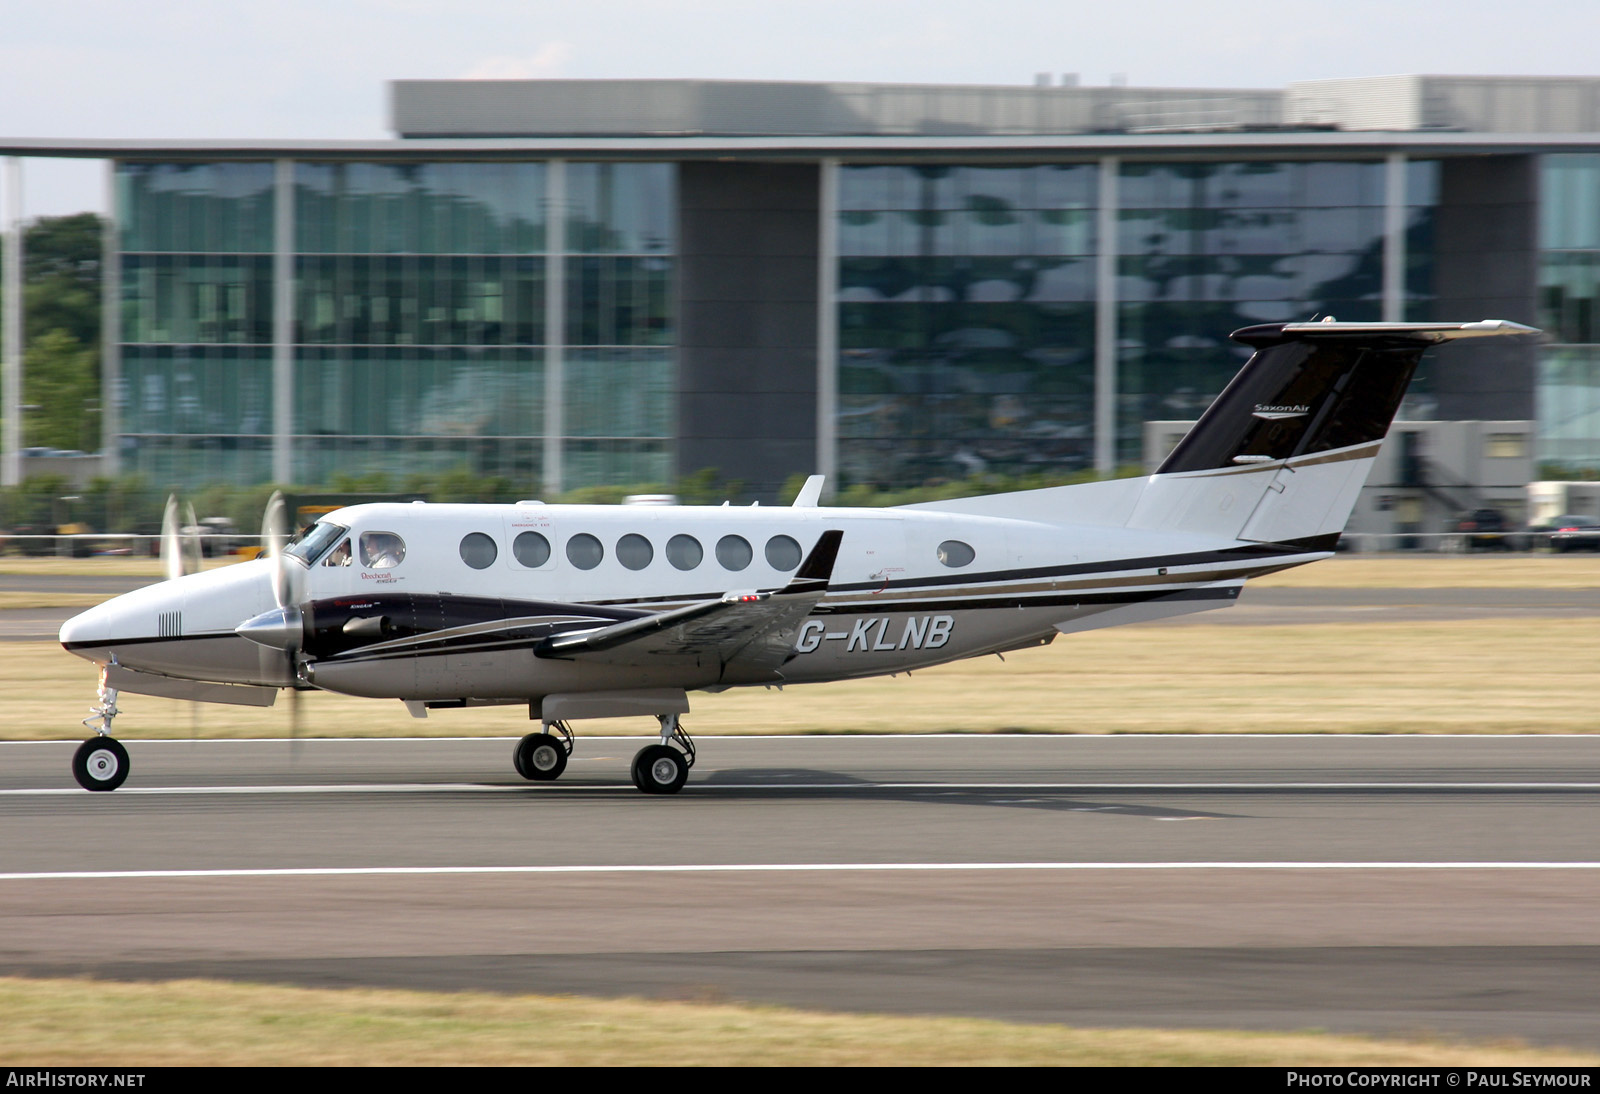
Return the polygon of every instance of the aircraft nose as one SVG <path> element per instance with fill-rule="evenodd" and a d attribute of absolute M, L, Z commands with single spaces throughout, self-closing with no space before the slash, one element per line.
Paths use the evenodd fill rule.
<path fill-rule="evenodd" d="M 109 604 L 101 604 L 71 617 L 62 624 L 57 637 L 62 645 L 70 650 L 79 647 L 104 643 L 112 639 L 111 625 L 113 614 Z"/>

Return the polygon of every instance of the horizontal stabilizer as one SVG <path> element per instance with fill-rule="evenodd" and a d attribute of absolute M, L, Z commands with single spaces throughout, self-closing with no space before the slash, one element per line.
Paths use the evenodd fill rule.
<path fill-rule="evenodd" d="M 1532 335 L 1538 330 L 1502 320 L 1486 320 L 1469 323 L 1348 323 L 1332 322 L 1258 325 L 1234 331 L 1231 338 L 1254 348 L 1254 354 L 1162 464 L 1157 474 L 1220 470 L 1280 462 L 1380 442 L 1386 434 L 1422 353 L 1435 344 L 1456 339 Z"/>

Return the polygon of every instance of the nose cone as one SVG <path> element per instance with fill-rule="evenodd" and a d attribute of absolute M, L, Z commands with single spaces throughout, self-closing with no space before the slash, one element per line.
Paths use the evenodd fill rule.
<path fill-rule="evenodd" d="M 93 648 L 102 647 L 116 638 L 115 627 L 117 613 L 113 607 L 113 601 L 89 609 L 69 619 L 61 626 L 58 636 L 59 641 L 68 651 L 93 659 L 89 651 Z"/>
<path fill-rule="evenodd" d="M 304 632 L 302 614 L 297 606 L 291 605 L 272 609 L 252 618 L 236 627 L 235 633 L 251 641 L 273 649 L 292 651 L 301 647 Z"/>

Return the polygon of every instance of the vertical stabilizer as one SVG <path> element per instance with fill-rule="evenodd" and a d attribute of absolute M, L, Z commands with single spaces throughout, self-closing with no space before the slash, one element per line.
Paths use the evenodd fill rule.
<path fill-rule="evenodd" d="M 1231 337 L 1255 348 L 1255 353 L 1146 484 L 1128 524 L 1133 527 L 1202 533 L 1263 542 L 1305 542 L 1330 547 L 1341 533 L 1422 353 L 1435 344 L 1460 338 L 1536 334 L 1535 329 L 1501 320 L 1451 324 L 1319 323 L 1261 325 L 1236 331 Z"/>

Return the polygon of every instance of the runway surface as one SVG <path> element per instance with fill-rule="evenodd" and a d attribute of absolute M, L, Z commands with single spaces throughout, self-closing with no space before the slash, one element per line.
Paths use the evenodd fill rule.
<path fill-rule="evenodd" d="M 628 761 L 645 739 L 585 737 L 559 783 L 528 785 L 510 771 L 511 740 L 133 742 L 131 781 L 112 795 L 77 791 L 66 770 L 73 743 L 0 744 L 0 972 L 158 978 L 198 975 L 320 985 L 360 984 L 772 1002 L 844 1010 L 978 1015 L 1077 1024 L 1441 1033 L 1600 1048 L 1600 737 L 943 737 L 704 738 L 689 786 L 675 798 L 644 797 L 627 782 Z"/>

